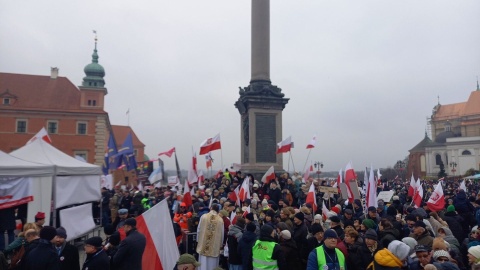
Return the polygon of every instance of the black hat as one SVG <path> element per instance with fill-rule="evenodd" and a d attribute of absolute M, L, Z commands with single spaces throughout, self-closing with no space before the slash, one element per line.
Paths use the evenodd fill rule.
<path fill-rule="evenodd" d="M 338 235 L 337 235 L 336 231 L 332 230 L 333 229 L 329 229 L 325 231 L 324 234 L 324 239 L 331 238 L 333 238 L 338 239 Z"/>
<path fill-rule="evenodd" d="M 251 221 L 254 221 L 254 214 L 253 213 L 249 213 L 244 217 L 247 219 Z"/>
<path fill-rule="evenodd" d="M 371 212 L 376 212 L 377 208 L 373 206 L 369 206 L 371 207 L 368 207 L 368 211 Z"/>
<path fill-rule="evenodd" d="M 256 230 L 256 225 L 253 223 L 248 223 L 246 227 L 246 230 L 251 232 L 255 232 Z"/>
<path fill-rule="evenodd" d="M 354 227 L 354 222 L 352 220 L 348 220 L 348 219 L 343 222 L 344 228 L 348 227 L 349 226 Z"/>
<path fill-rule="evenodd" d="M 302 221 L 304 221 L 304 216 L 303 212 L 299 212 L 295 214 L 294 217 Z"/>
<path fill-rule="evenodd" d="M 353 214 L 353 213 L 352 209 L 345 209 L 344 213 L 347 214 Z"/>
<path fill-rule="evenodd" d="M 315 223 L 311 225 L 310 230 L 312 234 L 313 235 L 314 235 L 319 232 L 323 232 L 324 231 L 321 225 L 317 223 Z"/>
<path fill-rule="evenodd" d="M 87 244 L 98 248 L 102 247 L 102 242 L 103 242 L 102 238 L 98 236 L 93 236 L 95 237 L 87 238 L 89 239 L 85 240 L 85 244 Z"/>
<path fill-rule="evenodd" d="M 136 221 L 134 218 L 129 218 L 125 220 L 124 225 L 128 225 L 134 227 L 136 227 L 137 222 Z"/>
<path fill-rule="evenodd" d="M 378 241 L 378 237 L 376 231 L 372 229 L 368 229 L 365 234 L 365 238 L 368 239 L 369 239 L 373 240 Z"/>
<path fill-rule="evenodd" d="M 119 245 L 121 241 L 120 234 L 118 231 L 115 231 L 109 238 L 108 242 L 112 245 L 117 246 Z"/>
<path fill-rule="evenodd" d="M 265 215 L 268 216 L 269 216 L 273 219 L 275 216 L 275 212 L 272 210 L 270 209 L 266 211 Z"/>
<path fill-rule="evenodd" d="M 422 221 L 416 221 L 414 225 L 414 227 L 419 227 L 426 228 L 426 224 Z"/>
<path fill-rule="evenodd" d="M 62 238 L 66 238 L 65 239 L 67 238 L 67 234 L 65 229 L 62 227 L 60 227 L 56 229 L 57 233 L 57 237 L 58 236 Z"/>
<path fill-rule="evenodd" d="M 415 252 L 429 252 L 430 250 L 427 246 L 421 245 L 416 245 L 414 249 Z"/>
<path fill-rule="evenodd" d="M 50 241 L 57 235 L 57 231 L 54 227 L 50 226 L 44 226 L 40 231 L 39 235 L 41 239 L 44 239 Z"/>
<path fill-rule="evenodd" d="M 340 223 L 341 222 L 339 217 L 337 216 L 331 216 L 329 219 L 332 221 L 330 222 Z"/>
<path fill-rule="evenodd" d="M 261 228 L 260 235 L 263 236 L 271 236 L 272 231 L 273 233 L 274 228 L 268 225 L 263 225 Z"/>

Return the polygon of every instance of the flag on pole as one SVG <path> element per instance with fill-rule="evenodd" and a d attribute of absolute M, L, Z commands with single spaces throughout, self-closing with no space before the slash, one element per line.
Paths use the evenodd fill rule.
<path fill-rule="evenodd" d="M 205 155 L 206 163 L 206 167 L 207 169 L 212 167 L 213 161 L 213 159 L 210 152 Z"/>
<path fill-rule="evenodd" d="M 422 205 L 421 204 L 423 197 L 423 188 L 420 182 L 420 179 L 418 179 L 416 183 L 417 189 L 413 197 L 413 203 L 414 203 L 416 208 L 418 208 Z"/>
<path fill-rule="evenodd" d="M 174 152 L 175 156 L 175 162 L 177 173 L 177 175 L 180 180 L 181 177 L 181 173 L 177 157 L 176 152 Z"/>
<path fill-rule="evenodd" d="M 353 193 L 351 187 L 351 181 L 354 181 L 356 178 L 354 170 L 350 161 L 346 166 L 345 170 L 345 174 L 344 181 L 346 185 L 347 188 L 348 200 L 351 204 L 352 203 L 354 199 Z"/>
<path fill-rule="evenodd" d="M 188 183 L 192 184 L 199 181 L 198 180 L 198 179 L 196 167 L 196 153 L 193 153 L 192 159 L 188 173 L 188 178 L 187 176 Z"/>
<path fill-rule="evenodd" d="M 305 183 L 306 183 L 308 179 L 310 176 L 311 170 L 310 172 L 309 167 L 306 167 L 304 174 L 302 178 L 302 182 Z"/>
<path fill-rule="evenodd" d="M 336 183 L 338 188 L 339 186 L 340 188 L 340 184 L 343 183 L 343 173 L 341 168 L 339 171 L 339 172 Z"/>
<path fill-rule="evenodd" d="M 163 176 L 162 173 L 162 169 L 161 167 L 157 167 L 150 175 L 148 178 L 148 179 L 150 183 L 154 183 L 158 181 L 162 180 Z"/>
<path fill-rule="evenodd" d="M 267 171 L 263 177 L 262 177 L 261 181 L 262 183 L 269 184 L 271 180 L 275 180 L 274 166 L 271 166 Z"/>
<path fill-rule="evenodd" d="M 203 184 L 203 183 L 205 179 L 203 172 L 204 171 L 200 169 L 200 171 L 199 169 L 197 173 L 198 179 L 198 186 L 204 185 Z"/>
<path fill-rule="evenodd" d="M 206 139 L 204 142 L 202 142 L 200 146 L 200 150 L 199 154 L 202 155 L 206 154 L 212 151 L 221 149 L 221 146 L 220 133 L 211 138 Z"/>
<path fill-rule="evenodd" d="M 408 186 L 408 191 L 407 195 L 413 197 L 415 193 L 415 191 L 416 183 L 414 178 L 413 173 L 412 174 L 409 187 Z"/>
<path fill-rule="evenodd" d="M 443 210 L 445 206 L 445 199 L 443 191 L 442 183 L 438 183 L 426 204 L 431 211 L 435 211 L 437 212 Z"/>
<path fill-rule="evenodd" d="M 165 155 L 169 157 L 171 157 L 175 151 L 176 150 L 174 146 L 173 148 L 165 152 L 162 152 L 158 154 L 158 156 Z"/>
<path fill-rule="evenodd" d="M 316 135 L 314 135 L 312 139 L 307 146 L 306 149 L 310 149 L 315 147 L 316 143 Z"/>
<path fill-rule="evenodd" d="M 368 180 L 367 193 L 366 202 L 368 207 L 374 206 L 376 208 L 378 207 L 377 194 L 377 185 L 375 179 L 373 167 L 371 167 L 370 171 L 370 175 Z"/>
<path fill-rule="evenodd" d="M 322 206 L 322 213 L 323 219 L 324 221 L 328 219 L 328 216 L 329 210 L 327 209 L 325 201 L 323 201 Z"/>
<path fill-rule="evenodd" d="M 277 144 L 278 147 L 277 148 L 276 154 L 285 153 L 289 152 L 291 150 L 293 142 L 292 143 L 291 136 L 289 136 L 284 140 L 278 143 Z"/>
<path fill-rule="evenodd" d="M 465 180 L 463 180 L 460 185 L 459 187 L 459 191 L 460 189 L 465 191 L 466 193 L 467 190 L 465 182 Z"/>
<path fill-rule="evenodd" d="M 243 202 L 244 201 L 247 199 L 250 199 L 250 178 L 247 176 L 244 180 L 242 184 L 238 194 L 239 200 Z"/>
<path fill-rule="evenodd" d="M 306 197 L 306 203 L 310 203 L 312 205 L 313 213 L 315 213 L 317 209 L 317 204 L 315 190 L 315 186 L 313 182 L 312 182 L 310 186 L 309 190 Z"/>
<path fill-rule="evenodd" d="M 33 137 L 26 143 L 26 145 L 38 139 L 41 139 L 51 144 L 52 142 L 52 141 L 47 132 L 45 128 L 46 127 L 42 127 L 42 129 Z"/>
<path fill-rule="evenodd" d="M 122 155 L 123 157 L 123 161 L 128 171 L 133 170 L 137 168 L 137 164 L 134 152 L 133 140 L 132 135 L 133 134 L 129 133 L 126 138 L 120 149 L 118 149 L 118 155 Z"/>
<path fill-rule="evenodd" d="M 146 244 L 142 259 L 142 269 L 145 270 L 172 269 L 174 268 L 179 257 L 179 252 L 177 248 L 170 248 L 177 245 L 171 219 L 166 198 L 136 218 L 137 224 L 137 230 L 146 236 Z"/>

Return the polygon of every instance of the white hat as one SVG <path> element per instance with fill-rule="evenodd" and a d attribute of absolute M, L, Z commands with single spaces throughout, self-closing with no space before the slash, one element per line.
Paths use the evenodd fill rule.
<path fill-rule="evenodd" d="M 477 260 L 477 262 L 480 258 L 480 245 L 476 245 L 478 246 L 473 246 L 468 249 L 468 253 L 474 256 Z"/>
<path fill-rule="evenodd" d="M 284 231 L 281 231 L 280 235 L 283 239 L 287 240 L 291 239 L 291 235 L 290 231 L 286 230 L 282 230 Z"/>
<path fill-rule="evenodd" d="M 447 251 L 443 250 L 438 250 L 433 253 L 433 259 L 436 260 L 440 257 L 446 257 L 450 259 L 451 257 L 449 253 Z"/>
<path fill-rule="evenodd" d="M 259 186 L 259 185 L 255 183 L 253 186 L 253 188 L 258 188 Z"/>

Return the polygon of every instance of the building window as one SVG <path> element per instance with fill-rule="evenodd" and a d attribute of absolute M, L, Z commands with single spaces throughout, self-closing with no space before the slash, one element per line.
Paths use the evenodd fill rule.
<path fill-rule="evenodd" d="M 88 100 L 87 104 L 89 105 L 87 106 L 96 106 L 96 100 Z"/>
<path fill-rule="evenodd" d="M 442 164 L 442 159 L 440 154 L 436 154 L 435 157 L 435 158 L 436 163 L 434 164 L 438 165 Z"/>
<path fill-rule="evenodd" d="M 83 161 L 88 162 L 87 160 L 88 152 L 86 151 L 74 151 L 74 157 L 78 159 Z"/>
<path fill-rule="evenodd" d="M 134 154 L 136 158 L 138 155 L 138 150 L 136 149 L 134 149 Z"/>
<path fill-rule="evenodd" d="M 10 105 L 10 98 L 4 98 L 3 101 L 3 105 Z"/>
<path fill-rule="evenodd" d="M 462 155 L 471 155 L 471 152 L 468 150 L 464 150 L 462 153 Z"/>
<path fill-rule="evenodd" d="M 77 125 L 77 134 L 82 135 L 86 135 L 87 133 L 87 123 L 83 122 L 78 122 Z"/>
<path fill-rule="evenodd" d="M 88 100 L 87 104 L 89 105 L 87 106 L 91 106 L 92 104 L 92 100 Z"/>
<path fill-rule="evenodd" d="M 25 120 L 17 120 L 16 125 L 16 132 L 19 133 L 26 133 L 27 131 L 27 121 Z"/>
<path fill-rule="evenodd" d="M 57 134 L 58 132 L 58 122 L 56 121 L 49 121 L 47 124 L 47 130 L 49 134 Z"/>

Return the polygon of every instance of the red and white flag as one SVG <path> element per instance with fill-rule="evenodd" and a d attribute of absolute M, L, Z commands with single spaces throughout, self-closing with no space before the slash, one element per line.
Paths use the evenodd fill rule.
<path fill-rule="evenodd" d="M 267 171 L 263 177 L 262 176 L 261 182 L 267 184 L 269 184 L 271 180 L 273 180 L 275 179 L 274 166 L 271 166 Z"/>
<path fill-rule="evenodd" d="M 228 199 L 231 201 L 233 201 L 237 204 L 235 205 L 241 205 L 240 202 L 239 196 L 239 192 L 240 186 L 237 186 L 234 191 L 229 193 L 228 195 Z"/>
<path fill-rule="evenodd" d="M 354 181 L 356 178 L 355 172 L 352 166 L 351 162 L 350 162 L 346 165 L 345 172 L 345 176 L 344 181 L 346 185 L 347 188 L 348 200 L 351 204 L 354 200 L 354 198 L 353 193 L 351 189 L 351 181 Z"/>
<path fill-rule="evenodd" d="M 173 147 L 173 148 L 165 152 L 162 152 L 158 154 L 158 156 L 165 155 L 168 157 L 171 157 L 175 151 L 175 147 Z"/>
<path fill-rule="evenodd" d="M 310 174 L 311 172 L 309 167 L 306 167 L 304 174 L 302 178 L 302 182 L 305 183 L 306 183 L 310 176 Z"/>
<path fill-rule="evenodd" d="M 206 139 L 205 141 L 201 143 L 200 148 L 200 150 L 199 154 L 202 155 L 206 154 L 212 151 L 221 149 L 220 133 L 211 138 Z"/>
<path fill-rule="evenodd" d="M 339 171 L 339 172 L 336 183 L 338 185 L 336 186 L 340 188 L 340 184 L 343 183 L 343 173 L 341 168 Z"/>
<path fill-rule="evenodd" d="M 329 210 L 327 209 L 325 201 L 323 201 L 322 208 L 322 213 L 323 219 L 324 221 L 328 219 L 328 216 Z"/>
<path fill-rule="evenodd" d="M 378 207 L 377 194 L 377 185 L 375 180 L 373 168 L 371 167 L 370 171 L 370 175 L 368 181 L 366 197 L 366 201 L 367 207 L 369 207 L 373 206 L 376 208 Z"/>
<path fill-rule="evenodd" d="M 245 201 L 246 199 L 250 199 L 250 178 L 248 177 L 246 177 L 243 182 L 239 191 L 238 196 L 241 202 Z"/>
<path fill-rule="evenodd" d="M 415 193 L 416 183 L 414 178 L 413 173 L 412 174 L 409 187 L 408 186 L 408 191 L 407 195 L 413 197 Z"/>
<path fill-rule="evenodd" d="M 284 140 L 278 143 L 277 144 L 278 147 L 277 148 L 276 154 L 285 153 L 289 152 L 291 150 L 293 142 L 292 143 L 291 136 L 289 136 Z"/>
<path fill-rule="evenodd" d="M 443 191 L 442 183 L 438 183 L 430 197 L 428 201 L 427 200 L 427 205 L 431 211 L 433 211 L 437 212 L 443 210 L 445 206 L 445 199 Z"/>
<path fill-rule="evenodd" d="M 188 183 L 192 184 L 199 181 L 198 180 L 197 169 L 196 170 L 197 164 L 196 166 L 197 161 L 196 157 L 196 153 L 193 153 L 192 161 L 191 162 L 187 177 Z"/>
<path fill-rule="evenodd" d="M 32 189 L 32 178 L 28 177 L 6 177 L 0 180 L 0 209 L 4 209 L 9 208 L 16 207 L 34 200 Z"/>
<path fill-rule="evenodd" d="M 42 129 L 33 137 L 26 143 L 26 145 L 38 139 L 41 139 L 51 144 L 52 142 L 51 138 L 49 136 L 45 128 L 43 126 Z"/>
<path fill-rule="evenodd" d="M 306 147 L 306 149 L 310 149 L 315 147 L 316 143 L 316 135 L 314 135 L 312 139 Z"/>
<path fill-rule="evenodd" d="M 317 204 L 315 192 L 315 186 L 313 182 L 312 182 L 310 186 L 309 190 L 306 197 L 306 203 L 310 203 L 312 206 L 313 212 L 315 213 L 317 209 Z"/>
<path fill-rule="evenodd" d="M 142 269 L 145 270 L 173 269 L 180 255 L 177 248 L 171 248 L 177 245 L 168 206 L 166 198 L 136 218 L 137 224 L 137 230 L 146 236 L 146 244 L 142 259 Z"/>
<path fill-rule="evenodd" d="M 206 167 L 207 169 L 212 167 L 213 161 L 213 159 L 210 152 L 205 155 L 206 163 Z"/>
<path fill-rule="evenodd" d="M 202 186 L 205 179 L 203 172 L 204 171 L 200 169 L 200 171 L 199 169 L 197 174 L 198 178 L 198 183 L 199 187 L 201 184 Z"/>
<path fill-rule="evenodd" d="M 184 188 L 183 200 L 182 200 L 187 206 L 188 207 L 192 205 L 192 193 L 190 189 L 189 184 L 190 183 L 186 182 Z"/>
<path fill-rule="evenodd" d="M 251 212 L 251 209 L 249 205 L 244 212 L 242 216 L 244 217 L 242 218 L 246 218 L 247 214 Z"/>
<path fill-rule="evenodd" d="M 421 204 L 423 197 L 423 188 L 420 182 L 420 179 L 418 179 L 416 183 L 417 189 L 413 197 L 413 202 L 416 208 L 418 208 L 422 205 Z"/>

